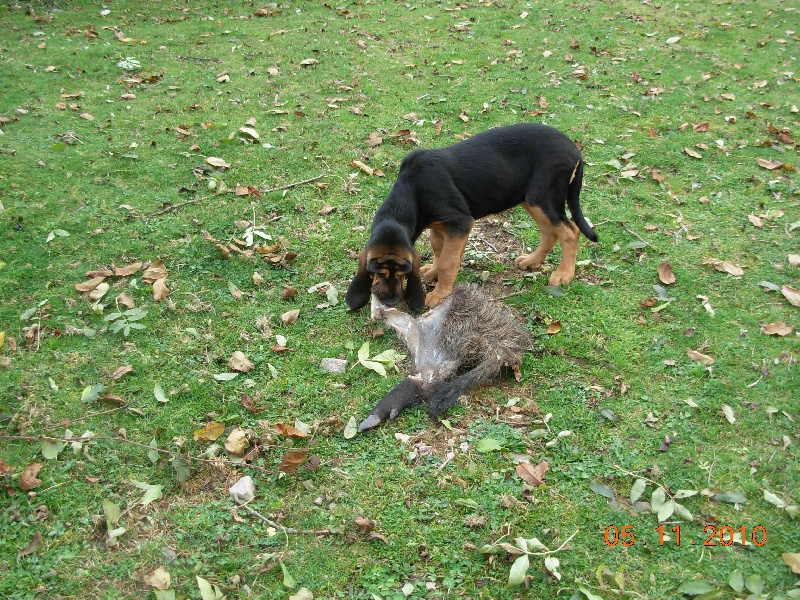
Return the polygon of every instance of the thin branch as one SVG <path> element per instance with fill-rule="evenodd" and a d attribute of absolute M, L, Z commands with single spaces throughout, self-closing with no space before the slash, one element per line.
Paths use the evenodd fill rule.
<path fill-rule="evenodd" d="M 266 523 L 271 527 L 281 530 L 284 534 L 298 534 L 321 535 L 333 535 L 338 533 L 329 529 L 315 530 L 305 530 L 292 528 L 288 528 L 264 516 L 244 503 L 238 498 L 234 497 L 234 500 L 238 507 L 244 508 L 247 511 L 252 515 L 260 519 Z"/>
<path fill-rule="evenodd" d="M 74 423 L 82 420 L 96 417 L 102 415 L 121 410 L 127 408 L 127 406 L 121 406 L 115 408 L 100 412 L 87 415 L 73 419 L 67 419 L 60 423 L 43 428 L 42 431 L 47 431 L 58 428 L 63 427 L 67 427 Z"/>
<path fill-rule="evenodd" d="M 259 190 L 260 194 L 265 194 L 273 192 L 291 188 L 318 180 L 326 176 L 328 174 L 324 173 L 314 177 L 300 181 L 291 183 L 281 186 L 264 190 Z"/>
<path fill-rule="evenodd" d="M 643 238 L 637 233 L 626 226 L 623 221 L 619 220 L 606 220 L 601 222 L 594 225 L 596 227 L 600 226 L 607 223 L 615 223 L 619 225 L 627 232 L 635 237 L 648 246 L 656 250 L 655 246 Z"/>
<path fill-rule="evenodd" d="M 189 204 L 192 204 L 207 200 L 212 196 L 207 196 L 205 197 L 195 198 L 176 204 L 171 204 L 161 210 L 149 214 L 145 217 L 152 217 L 167 213 Z"/>

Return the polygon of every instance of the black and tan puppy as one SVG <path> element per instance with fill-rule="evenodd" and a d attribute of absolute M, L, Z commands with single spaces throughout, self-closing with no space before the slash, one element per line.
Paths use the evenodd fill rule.
<path fill-rule="evenodd" d="M 519 256 L 514 263 L 522 269 L 538 269 L 557 242 L 561 244 L 563 259 L 548 281 L 554 286 L 569 283 L 574 277 L 579 231 L 594 242 L 598 236 L 584 218 L 579 203 L 583 172 L 583 162 L 580 152 L 568 137 L 554 128 L 541 124 L 522 123 L 491 129 L 445 148 L 414 150 L 403 159 L 396 182 L 374 218 L 370 240 L 360 254 L 358 270 L 345 296 L 349 309 L 359 309 L 368 303 L 371 293 L 390 307 L 404 298 L 412 310 L 436 306 L 451 293 L 474 220 L 520 205 L 532 216 L 540 231 L 540 243 L 531 254 Z M 424 229 L 429 229 L 434 258 L 432 264 L 420 268 L 420 256 L 413 245 Z M 431 282 L 437 281 L 436 288 L 425 296 L 420 275 Z M 566 215 L 566 205 L 570 210 L 574 223 Z"/>

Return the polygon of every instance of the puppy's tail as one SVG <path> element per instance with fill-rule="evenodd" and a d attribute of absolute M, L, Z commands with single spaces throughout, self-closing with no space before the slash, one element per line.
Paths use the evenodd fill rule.
<path fill-rule="evenodd" d="M 435 386 L 433 390 L 428 393 L 427 408 L 430 415 L 435 417 L 443 413 L 456 403 L 461 396 L 474 387 L 497 376 L 502 366 L 502 362 L 497 358 L 492 357 L 484 360 L 471 370 L 451 381 L 443 382 Z"/>
<path fill-rule="evenodd" d="M 568 187 L 567 198 L 567 204 L 570 210 L 573 220 L 576 224 L 581 232 L 590 240 L 594 242 L 598 242 L 599 238 L 597 234 L 585 219 L 580 208 L 579 197 L 582 185 L 583 173 L 583 160 L 580 160 L 576 166 L 572 178 Z"/>

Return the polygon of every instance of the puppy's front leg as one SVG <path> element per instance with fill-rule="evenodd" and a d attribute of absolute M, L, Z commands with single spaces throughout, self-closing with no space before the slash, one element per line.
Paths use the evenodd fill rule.
<path fill-rule="evenodd" d="M 427 294 L 425 303 L 428 307 L 432 308 L 439 304 L 448 296 L 452 293 L 456 278 L 467 242 L 469 233 L 459 237 L 445 235 L 443 240 L 442 249 L 437 261 L 438 280 L 435 289 L 431 292 Z"/>

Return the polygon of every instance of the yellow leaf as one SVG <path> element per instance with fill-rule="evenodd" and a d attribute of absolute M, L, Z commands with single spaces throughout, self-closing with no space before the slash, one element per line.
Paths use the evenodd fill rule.
<path fill-rule="evenodd" d="M 686 352 L 688 357 L 692 360 L 700 363 L 706 366 L 712 365 L 716 360 L 712 357 L 691 349 L 687 348 Z"/>
<path fill-rule="evenodd" d="M 209 421 L 205 427 L 194 432 L 194 441 L 205 441 L 212 442 L 219 438 L 225 432 L 225 425 L 221 423 L 213 421 Z"/>

